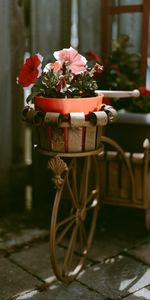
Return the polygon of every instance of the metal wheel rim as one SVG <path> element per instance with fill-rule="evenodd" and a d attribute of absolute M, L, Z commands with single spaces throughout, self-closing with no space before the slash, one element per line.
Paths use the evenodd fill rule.
<path fill-rule="evenodd" d="M 66 254 L 64 258 L 64 263 L 65 267 L 61 267 L 58 260 L 56 253 L 57 245 L 56 238 L 57 240 L 57 228 L 59 228 L 59 223 L 57 225 L 57 219 L 60 208 L 61 199 L 64 187 L 67 182 L 69 176 L 69 172 L 72 172 L 74 175 L 74 166 L 77 165 L 77 158 L 73 158 L 69 166 L 69 171 L 66 175 L 63 183 L 60 189 L 56 191 L 56 193 L 52 212 L 50 230 L 50 255 L 52 267 L 55 274 L 58 279 L 64 282 L 69 282 L 76 278 L 79 273 L 83 267 L 85 260 L 92 242 L 96 224 L 99 206 L 99 172 L 98 167 L 97 156 L 88 157 L 84 158 L 83 157 L 85 166 L 87 160 L 88 168 L 86 165 L 86 170 L 83 171 L 82 176 L 83 177 L 80 186 L 81 186 L 80 191 L 80 195 L 78 194 L 79 199 L 83 198 L 81 201 L 81 207 L 77 207 L 76 212 L 73 213 L 73 216 L 76 216 L 77 222 L 73 221 L 74 225 L 72 234 L 69 241 L 69 245 L 67 249 L 71 250 L 66 250 Z M 67 263 L 69 262 L 70 256 L 74 256 L 74 250 L 71 248 L 74 248 L 74 239 L 76 239 L 77 233 L 79 230 L 82 231 L 81 229 L 82 225 L 84 229 L 84 218 L 85 210 L 86 212 L 92 208 L 93 204 L 93 213 L 88 236 L 87 241 L 86 247 L 82 253 L 79 259 L 79 263 L 75 266 L 76 267 L 72 270 L 65 271 L 62 269 L 68 267 Z M 94 202 L 96 199 L 89 200 L 94 194 L 90 196 L 88 200 L 83 199 L 87 196 L 82 194 L 87 193 L 86 189 L 82 188 L 83 184 L 84 177 L 86 172 L 88 172 L 87 177 L 85 181 L 85 185 L 89 186 L 89 173 L 92 167 L 94 169 L 96 182 L 94 182 L 96 192 L 97 202 L 94 207 Z M 88 204 L 91 200 L 92 203 L 89 209 Z M 73 203 L 73 210 L 75 209 L 74 206 L 78 203 Z M 84 205 L 85 209 L 80 210 Z M 79 225 L 78 222 L 78 212 L 79 214 Z M 83 218 L 80 222 L 80 218 Z M 78 234 L 82 236 L 82 233 Z"/>

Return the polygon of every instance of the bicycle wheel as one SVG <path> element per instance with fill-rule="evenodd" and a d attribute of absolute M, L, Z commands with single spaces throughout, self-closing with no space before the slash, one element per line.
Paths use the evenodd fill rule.
<path fill-rule="evenodd" d="M 98 164 L 96 155 L 80 157 L 81 158 L 73 157 L 70 163 L 61 188 L 56 193 L 52 213 L 50 231 L 50 253 L 52 266 L 55 274 L 58 279 L 64 282 L 69 282 L 76 278 L 82 268 L 93 238 L 98 213 L 99 203 L 99 175 Z M 63 257 L 59 258 L 60 248 L 62 248 L 63 252 Z"/>

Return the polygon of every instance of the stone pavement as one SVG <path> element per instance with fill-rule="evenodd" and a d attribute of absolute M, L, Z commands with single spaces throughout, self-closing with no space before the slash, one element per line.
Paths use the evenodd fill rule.
<path fill-rule="evenodd" d="M 0 300 L 74 300 L 111 300 L 109 299 L 139 300 L 150 299 L 150 234 L 145 230 L 144 223 L 144 212 L 139 210 L 105 206 L 100 212 L 94 240 L 89 253 L 85 267 L 76 280 L 67 285 L 58 281 L 55 277 L 50 264 L 48 243 L 49 239 L 49 214 L 47 209 L 46 215 L 42 210 L 42 216 L 31 212 L 25 213 L 11 214 L 1 217 L 0 222 Z"/>

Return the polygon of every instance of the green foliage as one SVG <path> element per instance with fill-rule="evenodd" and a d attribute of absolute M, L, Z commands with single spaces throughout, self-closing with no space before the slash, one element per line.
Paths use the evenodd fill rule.
<path fill-rule="evenodd" d="M 39 79 L 38 77 L 36 82 L 32 88 L 32 92 L 31 93 L 28 97 L 26 101 L 29 102 L 34 103 L 34 97 L 39 95 L 43 97 L 58 98 L 83 98 L 96 96 L 95 91 L 98 87 L 97 83 L 96 78 L 97 73 L 101 72 L 101 68 L 98 70 L 93 67 L 94 68 L 87 68 L 87 70 L 78 74 L 72 74 L 70 69 L 65 68 L 65 71 L 63 75 L 59 72 L 53 72 L 53 70 L 49 70 L 47 73 L 43 72 Z M 61 83 L 63 88 L 61 91 Z M 97 69 L 97 65 L 96 63 L 96 67 Z"/>
<path fill-rule="evenodd" d="M 57 73 L 55 75 L 52 71 L 48 71 L 50 72 L 44 74 L 41 81 L 40 86 L 40 95 L 44 97 L 61 98 L 67 97 L 68 98 L 88 97 L 95 96 L 95 90 L 98 88 L 97 83 L 92 74 L 88 72 L 81 73 L 79 74 L 74 74 L 73 77 L 70 72 L 65 74 L 64 76 L 65 82 L 69 83 L 68 84 L 68 86 L 65 91 L 60 93 L 60 91 L 56 88 L 59 83 L 59 77 Z M 72 77 L 70 81 L 70 76 L 72 76 Z M 36 84 L 34 88 L 36 89 Z"/>
<path fill-rule="evenodd" d="M 111 54 L 107 57 L 103 58 L 104 69 L 99 79 L 98 86 L 99 84 L 99 89 L 110 90 L 129 90 L 138 89 L 145 84 L 142 82 L 141 71 L 140 73 L 141 58 L 139 54 L 133 53 L 129 51 L 132 46 L 129 39 L 128 35 L 121 35 L 118 40 L 113 42 L 113 48 Z M 141 112 L 143 113 L 150 112 L 150 96 L 141 94 L 139 98 L 129 98 L 111 99 L 111 104 L 116 110 L 124 109 L 131 112 Z"/>

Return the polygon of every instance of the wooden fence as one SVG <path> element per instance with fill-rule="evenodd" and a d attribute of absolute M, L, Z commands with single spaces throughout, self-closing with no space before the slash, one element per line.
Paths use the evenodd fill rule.
<path fill-rule="evenodd" d="M 13 187 L 12 184 L 12 178 L 14 178 L 15 170 L 19 164 L 23 162 L 24 153 L 23 138 L 23 125 L 21 121 L 21 111 L 23 103 L 23 92 L 17 89 L 16 81 L 16 77 L 20 67 L 23 62 L 23 58 L 25 49 L 24 30 L 24 25 L 23 8 L 19 1 L 4 0 L 0 0 L 0 26 L 1 30 L 0 39 L 0 63 L 1 67 L 0 78 L 0 89 L 1 93 L 0 98 L 0 110 L 1 114 L 0 119 L 0 137 L 1 141 L 0 154 L 0 201 L 5 203 L 11 199 Z M 18 192 L 19 190 L 19 181 L 18 183 Z"/>
<path fill-rule="evenodd" d="M 24 102 L 22 89 L 16 85 L 16 79 L 24 59 L 24 52 L 31 51 L 32 53 L 39 52 L 47 58 L 52 54 L 54 50 L 70 46 L 71 24 L 71 0 L 13 0 L 0 0 L 0 26 L 1 30 L 0 41 L 0 63 L 1 67 L 0 78 L 0 88 L 1 92 L 0 99 L 0 140 L 1 144 L 0 151 L 0 206 L 3 204 L 11 209 L 17 201 L 21 206 L 24 202 L 24 194 L 25 186 L 28 181 L 27 177 L 31 171 L 24 163 L 24 125 L 21 119 L 21 114 Z M 80 48 L 83 52 L 90 49 L 94 49 L 99 52 L 99 23 L 99 12 L 100 0 L 87 0 L 85 1 L 79 1 L 79 15 L 78 19 L 80 32 L 85 32 L 79 35 L 79 42 Z M 86 6 L 86 15 L 84 8 Z"/>
<path fill-rule="evenodd" d="M 76 25 L 78 38 L 78 49 L 83 54 L 89 50 L 93 50 L 100 54 L 101 52 L 101 34 L 105 29 L 102 30 L 100 21 L 103 13 L 101 9 L 102 0 L 78 0 L 78 9 L 76 23 L 74 25 L 71 11 L 72 7 L 71 4 L 73 0 L 0 0 L 0 26 L 1 30 L 0 39 L 0 63 L 1 67 L 0 78 L 0 88 L 1 92 L 0 99 L 0 110 L 1 114 L 0 119 L 0 194 L 0 204 L 4 203 L 11 208 L 15 202 L 19 202 L 22 206 L 24 202 L 24 193 L 26 184 L 28 184 L 29 178 L 32 171 L 31 166 L 26 166 L 24 158 L 24 125 L 21 119 L 21 114 L 24 101 L 23 92 L 20 87 L 16 85 L 16 78 L 24 59 L 24 55 L 26 51 L 33 53 L 40 52 L 46 58 L 51 57 L 54 50 L 58 50 L 64 47 L 70 47 L 71 34 L 73 26 Z M 38 178 L 35 187 L 39 182 L 39 178 L 35 169 L 33 174 Z"/>

